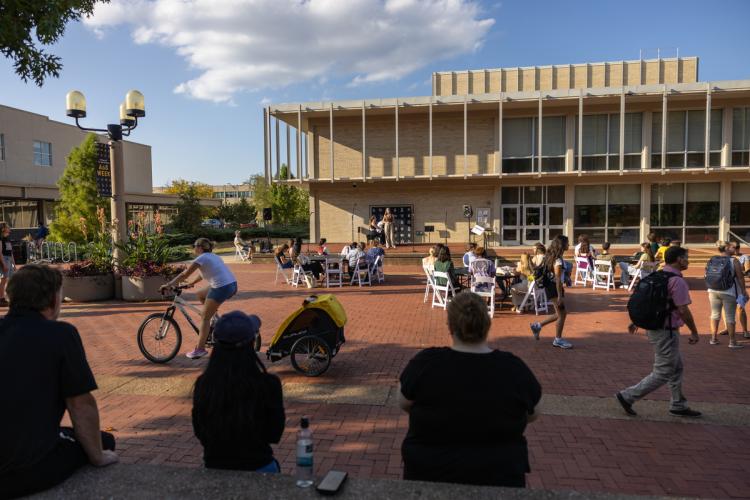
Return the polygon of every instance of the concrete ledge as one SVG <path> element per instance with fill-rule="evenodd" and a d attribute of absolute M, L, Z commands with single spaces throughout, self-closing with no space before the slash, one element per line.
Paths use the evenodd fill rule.
<path fill-rule="evenodd" d="M 185 499 L 230 498 L 287 499 L 321 498 L 313 487 L 305 489 L 296 488 L 293 477 L 285 475 L 266 475 L 257 473 L 186 468 L 158 465 L 132 465 L 118 464 L 104 469 L 85 468 L 58 487 L 31 497 L 41 499 Z M 583 499 L 630 499 L 639 497 L 581 492 L 567 492 L 470 486 L 454 484 L 375 479 L 360 479 L 349 477 L 336 497 L 344 499 L 369 500 L 441 499 L 454 500 L 458 498 L 487 499 L 491 498 L 552 500 Z"/>

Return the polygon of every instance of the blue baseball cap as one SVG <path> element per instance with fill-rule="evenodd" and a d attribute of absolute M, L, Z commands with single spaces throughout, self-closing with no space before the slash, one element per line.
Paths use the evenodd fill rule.
<path fill-rule="evenodd" d="M 241 311 L 232 311 L 221 316 L 216 323 L 213 334 L 215 339 L 221 342 L 232 344 L 239 343 L 245 341 L 253 341 L 259 332 L 261 321 L 257 315 L 250 315 L 246 314 Z"/>

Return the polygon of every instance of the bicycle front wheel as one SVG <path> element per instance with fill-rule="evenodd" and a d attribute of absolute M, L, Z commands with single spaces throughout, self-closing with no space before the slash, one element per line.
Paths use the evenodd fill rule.
<path fill-rule="evenodd" d="M 155 313 L 148 316 L 141 325 L 138 331 L 137 338 L 138 346 L 142 354 L 149 360 L 155 363 L 166 363 L 173 359 L 177 354 L 181 346 L 182 337 L 180 328 L 176 321 L 170 317 L 165 317 L 165 313 Z"/>

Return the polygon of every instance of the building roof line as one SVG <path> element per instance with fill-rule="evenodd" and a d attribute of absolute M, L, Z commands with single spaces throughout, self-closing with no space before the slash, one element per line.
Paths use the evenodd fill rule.
<path fill-rule="evenodd" d="M 686 57 L 679 57 L 644 59 L 605 61 L 567 64 L 555 64 L 532 66 L 516 66 L 493 68 L 488 68 L 461 70 L 454 70 L 436 71 L 432 73 L 435 75 L 462 74 L 462 73 L 503 71 L 535 69 L 562 68 L 588 66 L 597 66 L 618 64 L 642 63 L 666 61 L 689 60 L 698 60 L 698 56 L 690 56 Z"/>
<path fill-rule="evenodd" d="M 624 92 L 630 95 L 662 95 L 665 91 L 672 94 L 689 93 L 705 93 L 710 86 L 712 94 L 735 91 L 750 90 L 750 79 L 687 83 L 639 85 L 577 89 L 554 89 L 550 90 L 473 94 L 468 94 L 469 104 L 497 102 L 501 99 L 509 101 L 539 100 L 540 92 L 545 99 L 578 99 L 583 90 L 583 98 L 619 96 Z M 427 106 L 431 101 L 433 105 L 462 104 L 468 95 L 447 95 L 445 96 L 422 96 L 348 100 L 336 101 L 321 101 L 297 103 L 285 103 L 269 106 L 271 113 L 297 113 L 300 105 L 303 113 L 310 112 L 329 111 L 332 105 L 334 110 L 351 109 L 361 110 L 364 102 L 365 108 L 394 108 L 398 102 L 399 107 L 420 106 Z"/>

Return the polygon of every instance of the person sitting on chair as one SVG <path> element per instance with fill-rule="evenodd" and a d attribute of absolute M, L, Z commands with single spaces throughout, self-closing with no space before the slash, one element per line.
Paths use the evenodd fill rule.
<path fill-rule="evenodd" d="M 364 251 L 364 243 L 353 243 L 352 248 L 349 253 L 347 258 L 348 262 L 348 270 L 349 278 L 352 279 L 357 261 L 359 261 L 359 269 L 367 269 L 368 265 L 366 259 L 366 255 Z"/>
<path fill-rule="evenodd" d="M 487 254 L 484 247 L 476 247 L 474 250 L 474 258 L 469 267 L 468 272 L 471 277 L 478 277 L 478 276 L 495 279 L 496 277 L 496 269 L 494 264 L 491 260 L 487 258 Z M 489 291 L 491 285 L 482 283 L 475 286 L 475 290 L 484 292 Z"/>
<path fill-rule="evenodd" d="M 463 288 L 459 281 L 455 272 L 455 268 L 451 258 L 449 250 L 447 246 L 443 246 L 439 251 L 437 258 L 434 264 L 434 271 L 447 273 L 454 288 L 458 291 Z M 435 277 L 435 283 L 440 286 L 445 286 L 447 283 L 445 279 L 440 277 Z"/>
<path fill-rule="evenodd" d="M 476 243 L 472 242 L 467 245 L 467 250 L 463 256 L 462 261 L 464 265 L 467 269 L 476 257 L 475 251 L 477 247 Z"/>

